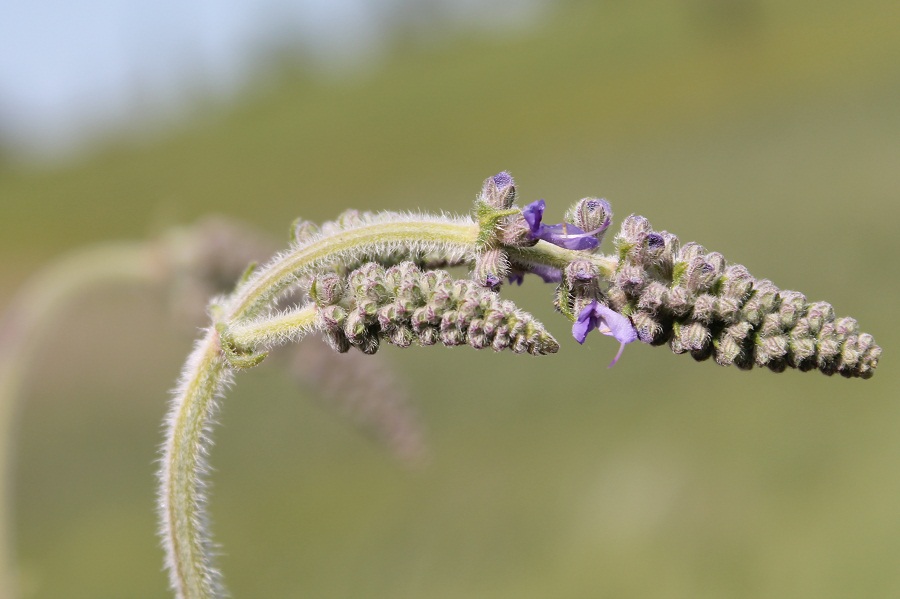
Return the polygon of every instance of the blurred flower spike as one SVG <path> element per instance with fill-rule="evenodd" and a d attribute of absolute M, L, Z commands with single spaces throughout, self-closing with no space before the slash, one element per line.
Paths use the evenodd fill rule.
<path fill-rule="evenodd" d="M 522 214 L 529 226 L 532 239 L 543 240 L 555 245 L 572 250 L 587 250 L 596 248 L 599 244 L 599 240 L 594 236 L 596 232 L 587 232 L 576 226 L 565 222 L 552 225 L 542 225 L 542 219 L 545 208 L 545 201 L 541 199 L 530 204 L 523 209 Z"/>
<path fill-rule="evenodd" d="M 594 300 L 581 311 L 573 325 L 572 332 L 574 337 L 580 344 L 584 343 L 587 335 L 591 330 L 596 329 L 605 335 L 612 336 L 620 342 L 620 347 L 609 367 L 614 366 L 622 355 L 625 345 L 637 340 L 637 334 L 629 318 Z"/>

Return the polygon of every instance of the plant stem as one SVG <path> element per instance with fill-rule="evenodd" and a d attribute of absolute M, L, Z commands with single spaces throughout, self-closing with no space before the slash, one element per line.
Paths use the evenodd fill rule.
<path fill-rule="evenodd" d="M 170 411 L 161 472 L 160 512 L 162 532 L 171 582 L 178 597 L 202 598 L 216 596 L 220 590 L 218 573 L 212 568 L 209 555 L 210 537 L 205 528 L 205 499 L 199 485 L 199 475 L 205 470 L 204 455 L 209 442 L 206 435 L 215 406 L 214 401 L 229 376 L 226 363 L 220 349 L 218 335 L 214 329 L 209 329 L 206 335 L 198 342 L 185 367 L 185 375 L 177 391 L 178 400 Z"/>
<path fill-rule="evenodd" d="M 274 343 L 295 339 L 309 330 L 315 311 L 311 306 L 279 316 L 256 319 L 287 289 L 301 277 L 343 261 L 351 262 L 399 248 L 408 254 L 424 254 L 438 250 L 446 255 L 470 261 L 474 258 L 479 229 L 471 219 L 451 219 L 444 217 L 394 215 L 391 219 L 347 228 L 294 247 L 254 273 L 225 302 L 215 320 L 224 325 L 231 339 L 241 345 L 253 345 L 257 342 Z M 208 433 L 216 400 L 232 371 L 222 354 L 216 327 L 211 327 L 188 359 L 170 409 L 160 482 L 160 502 L 161 526 L 172 585 L 179 597 L 190 599 L 209 599 L 223 592 L 209 554 L 211 539 L 205 527 L 205 502 L 200 489 L 202 475 L 206 470 L 204 459 L 209 444 Z M 533 247 L 512 249 L 510 253 L 527 263 L 542 264 L 562 268 L 571 260 L 588 257 L 596 262 L 603 272 L 613 272 L 615 263 L 612 259 L 563 249 L 542 241 Z M 277 330 L 278 326 L 287 327 L 283 333 Z"/>

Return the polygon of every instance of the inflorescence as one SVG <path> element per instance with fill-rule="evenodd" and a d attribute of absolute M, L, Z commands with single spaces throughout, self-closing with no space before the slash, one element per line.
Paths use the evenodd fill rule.
<path fill-rule="evenodd" d="M 601 198 L 583 198 L 569 210 L 563 223 L 544 225 L 545 201 L 539 200 L 518 208 L 516 184 L 506 171 L 486 179 L 470 217 L 348 211 L 320 228 L 303 220 L 294 224 L 292 246 L 258 269 L 250 268 L 231 294 L 215 299 L 209 307 L 213 322 L 188 359 L 170 409 L 160 477 L 161 527 L 173 589 L 182 597 L 214 597 L 223 592 L 218 575 L 212 566 L 201 480 L 207 469 L 208 432 L 217 400 L 236 370 L 253 367 L 265 358 L 269 349 L 318 331 L 338 353 L 356 348 L 367 354 L 375 353 L 383 341 L 397 346 L 464 345 L 538 355 L 557 352 L 560 346 L 541 323 L 499 293 L 505 283 L 522 284 L 528 274 L 555 285 L 554 306 L 571 321 L 575 340 L 583 344 L 594 329 L 620 343 L 613 366 L 626 345 L 638 340 L 652 346 L 668 344 L 673 352 L 744 369 L 762 365 L 778 373 L 790 368 L 863 378 L 872 377 L 882 351 L 870 334 L 860 332 L 855 319 L 836 316 L 830 304 L 810 301 L 800 292 L 782 290 L 766 279 L 756 279 L 743 267 L 693 242 L 682 244 L 671 232 L 655 231 L 643 216 L 628 216 L 615 236 L 613 255 L 600 254 L 599 247 L 613 219 L 610 204 Z M 469 277 L 456 279 L 444 268 L 469 267 Z"/>

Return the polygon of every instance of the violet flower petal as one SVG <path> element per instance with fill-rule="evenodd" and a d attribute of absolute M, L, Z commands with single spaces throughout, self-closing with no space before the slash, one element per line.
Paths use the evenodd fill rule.
<path fill-rule="evenodd" d="M 583 344 L 587 335 L 592 327 L 592 319 L 594 306 L 598 303 L 594 301 L 583 309 L 579 314 L 573 326 L 572 331 L 573 336 L 579 344 Z"/>
<path fill-rule="evenodd" d="M 637 334 L 629 318 L 601 304 L 598 303 L 594 308 L 594 315 L 600 318 L 605 326 L 605 330 L 601 330 L 602 334 L 612 336 L 621 343 L 625 344 L 633 342 L 637 339 Z"/>
<path fill-rule="evenodd" d="M 527 205 L 522 211 L 522 215 L 529 226 L 533 237 L 537 238 L 542 227 L 542 219 L 546 204 L 544 200 L 540 199 Z"/>
<path fill-rule="evenodd" d="M 612 336 L 621 343 L 619 349 L 609 367 L 614 366 L 622 355 L 625 345 L 637 340 L 637 334 L 629 318 L 594 300 L 580 312 L 573 326 L 573 336 L 579 343 L 583 343 L 589 331 L 595 328 L 605 335 Z"/>
<path fill-rule="evenodd" d="M 560 283 L 562 280 L 562 274 L 561 270 L 550 266 L 542 265 L 535 265 L 530 268 L 530 272 L 538 276 L 546 283 Z"/>
<path fill-rule="evenodd" d="M 562 223 L 553 225 L 541 225 L 540 230 L 537 237 L 560 247 L 572 250 L 580 250 L 593 249 L 599 245 L 599 240 L 591 233 L 587 233 L 578 227 L 568 223 Z"/>

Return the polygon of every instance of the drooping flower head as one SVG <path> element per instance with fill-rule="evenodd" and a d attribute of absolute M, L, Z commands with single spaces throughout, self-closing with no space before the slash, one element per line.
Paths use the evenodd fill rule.
<path fill-rule="evenodd" d="M 612 336 L 620 342 L 620 347 L 609 367 L 614 366 L 622 355 L 625 345 L 637 340 L 637 334 L 629 318 L 594 300 L 581 311 L 573 325 L 572 332 L 574 337 L 580 344 L 584 343 L 587 335 L 591 330 L 596 329 L 605 335 Z"/>
<path fill-rule="evenodd" d="M 599 244 L 599 240 L 594 236 L 594 232 L 586 232 L 575 225 L 565 222 L 552 225 L 545 225 L 541 223 L 546 204 L 542 199 L 527 205 L 521 213 L 529 226 L 532 239 L 543 240 L 558 246 L 572 250 L 587 250 L 596 248 Z"/>

